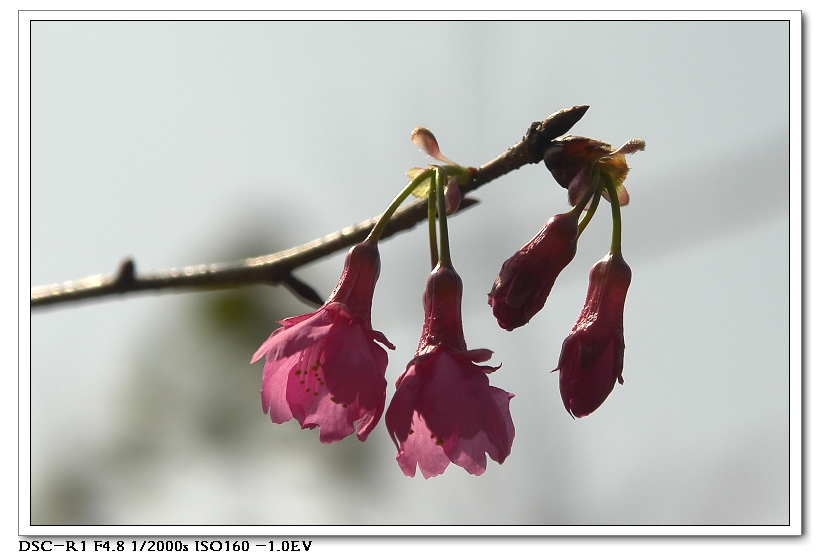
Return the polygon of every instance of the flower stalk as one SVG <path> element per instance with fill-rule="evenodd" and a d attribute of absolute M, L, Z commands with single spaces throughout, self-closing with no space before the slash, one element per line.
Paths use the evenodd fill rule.
<path fill-rule="evenodd" d="M 450 255 L 449 235 L 448 231 L 445 195 L 445 187 L 447 180 L 447 173 L 441 168 L 436 168 L 436 193 L 438 209 L 439 227 L 439 237 L 440 251 L 438 261 L 442 266 L 452 268 L 452 263 Z"/>
<path fill-rule="evenodd" d="M 571 212 L 579 216 L 587 204 L 590 204 L 586 209 L 586 213 L 579 223 L 579 228 L 578 235 L 579 237 L 592 219 L 597 209 L 600 199 L 602 195 L 601 190 L 601 175 L 600 170 L 596 164 L 592 171 L 592 185 L 588 194 L 580 201 L 576 205 Z"/>
<path fill-rule="evenodd" d="M 426 180 L 434 176 L 432 169 L 428 169 L 421 173 L 408 183 L 396 197 L 391 202 L 389 206 L 379 218 L 375 225 L 370 232 L 364 242 L 375 244 L 380 238 L 390 220 L 396 211 L 408 196 L 410 196 L 417 187 Z"/>
<path fill-rule="evenodd" d="M 612 231 L 612 237 L 610 251 L 612 254 L 620 256 L 621 254 L 621 221 L 620 206 L 618 202 L 611 202 L 613 228 Z M 610 199 L 617 199 L 616 186 L 608 175 L 604 175 L 602 179 L 610 197 Z"/>
<path fill-rule="evenodd" d="M 428 212 L 427 210 L 428 233 L 429 245 L 431 264 L 431 269 L 435 267 L 439 259 L 436 230 L 436 204 L 435 187 L 431 187 L 428 192 L 427 202 Z"/>

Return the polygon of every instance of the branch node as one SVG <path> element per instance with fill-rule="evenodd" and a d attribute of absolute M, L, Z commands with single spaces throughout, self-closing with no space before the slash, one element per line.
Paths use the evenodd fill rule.
<path fill-rule="evenodd" d="M 114 291 L 121 293 L 129 290 L 131 285 L 135 282 L 135 264 L 132 258 L 129 257 L 124 259 L 119 266 L 116 277 L 113 283 L 113 287 Z"/>
<path fill-rule="evenodd" d="M 309 285 L 293 276 L 290 272 L 279 279 L 279 282 L 286 286 L 289 291 L 307 303 L 316 307 L 320 307 L 324 303 L 324 299 L 320 297 L 318 293 Z"/>

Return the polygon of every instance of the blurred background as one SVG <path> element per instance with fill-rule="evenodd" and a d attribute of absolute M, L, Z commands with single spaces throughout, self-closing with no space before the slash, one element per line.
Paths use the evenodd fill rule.
<path fill-rule="evenodd" d="M 560 276 L 544 309 L 526 326 L 511 333 L 499 329 L 485 299 L 502 262 L 532 237 L 549 217 L 568 208 L 566 196 L 543 165 L 525 167 L 474 192 L 481 203 L 450 221 L 453 262 L 464 280 L 464 326 L 468 347 L 494 350 L 492 384 L 516 394 L 510 405 L 517 433 L 510 458 L 475 478 L 454 465 L 434 480 L 404 477 L 383 424 L 362 444 L 352 436 L 334 445 L 320 445 L 317 431 L 301 431 L 295 421 L 275 426 L 260 408 L 261 363 L 249 366 L 250 357 L 283 317 L 312 311 L 282 288 L 260 286 L 219 292 L 147 293 L 32 311 L 31 321 L 31 524 L 306 524 L 781 525 L 789 522 L 789 23 L 784 21 L 510 22 L 124 22 L 38 21 L 31 24 L 31 286 L 113 272 L 123 257 L 133 256 L 138 272 L 261 255 L 300 244 L 380 213 L 406 181 L 405 170 L 431 162 L 408 139 L 415 125 L 433 130 L 445 155 L 463 165 L 480 166 L 519 140 L 532 122 L 570 105 L 592 107 L 571 132 L 619 145 L 634 136 L 647 140 L 647 151 L 629 156 L 631 204 L 623 210 L 623 252 L 634 273 L 625 312 L 625 381 L 593 415 L 574 421 L 562 407 L 555 368 L 561 345 L 583 306 L 589 268 L 609 249 L 610 217 L 605 204 L 584 234 L 574 261 Z M 374 301 L 373 322 L 397 347 L 387 368 L 388 394 L 416 348 L 422 324 L 421 295 L 430 266 L 424 228 L 391 238 L 382 245 L 382 272 Z M 338 280 L 344 252 L 300 269 L 297 274 L 326 297 Z"/>

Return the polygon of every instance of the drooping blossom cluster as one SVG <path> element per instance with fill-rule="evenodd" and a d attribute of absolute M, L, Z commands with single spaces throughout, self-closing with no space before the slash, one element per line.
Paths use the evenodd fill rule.
<path fill-rule="evenodd" d="M 319 428 L 319 440 L 324 443 L 337 442 L 354 433 L 363 442 L 374 429 L 383 413 L 386 399 L 387 348 L 395 349 L 385 336 L 371 327 L 371 305 L 381 265 L 377 241 L 394 212 L 408 195 L 429 198 L 430 246 L 433 267 L 423 294 L 424 319 L 421 337 L 414 356 L 396 382 L 396 389 L 385 415 L 385 425 L 397 449 L 396 459 L 403 474 L 413 477 L 418 467 L 425 479 L 441 474 L 452 462 L 475 476 L 486 471 L 487 457 L 501 464 L 510 454 L 515 432 L 509 406 L 514 394 L 490 385 L 489 375 L 499 368 L 483 364 L 493 355 L 488 349 L 466 349 L 461 316 L 462 282 L 451 262 L 446 216 L 458 210 L 462 186 L 476 175 L 476 169 L 462 167 L 443 156 L 434 135 L 425 128 L 415 128 L 410 139 L 442 165 L 409 170 L 410 183 L 398 194 L 364 242 L 350 248 L 339 282 L 325 303 L 312 313 L 285 319 L 256 352 L 251 363 L 265 358 L 261 393 L 263 409 L 276 424 L 294 419 L 304 428 Z M 574 417 L 584 417 L 599 407 L 622 377 L 624 349 L 623 308 L 632 273 L 620 253 L 620 207 L 629 201 L 623 182 L 628 170 L 624 155 L 644 148 L 642 141 L 634 139 L 615 151 L 606 143 L 579 137 L 567 136 L 548 143 L 543 160 L 558 183 L 568 190 L 571 211 L 553 216 L 529 242 L 504 263 L 487 298 L 499 326 L 510 331 L 526 324 L 543 308 L 561 270 L 574 259 L 578 239 L 603 196 L 613 205 L 613 238 L 610 252 L 593 267 L 583 312 L 563 344 L 558 364 L 559 390 L 566 409 Z M 439 233 L 434 232 L 437 213 Z"/>
<path fill-rule="evenodd" d="M 621 254 L 621 236 L 620 207 L 629 203 L 629 196 L 623 184 L 629 169 L 624 155 L 645 149 L 641 139 L 632 139 L 616 150 L 606 143 L 582 137 L 568 136 L 552 142 L 545 154 L 545 164 L 559 184 L 567 189 L 572 211 L 552 217 L 532 239 L 504 263 L 487 298 L 500 327 L 510 331 L 525 324 L 542 309 L 558 275 L 574 259 L 579 235 L 594 213 L 600 197 L 609 200 L 613 210 L 613 237 L 609 253 L 592 267 L 586 301 L 578 320 L 563 344 L 557 368 L 559 375 L 559 389 L 565 408 L 574 417 L 583 417 L 597 409 L 613 390 L 615 382 L 623 383 L 622 374 L 625 344 L 623 336 L 623 312 L 626 295 L 632 273 Z M 583 211 L 588 212 L 579 226 L 578 219 Z"/>

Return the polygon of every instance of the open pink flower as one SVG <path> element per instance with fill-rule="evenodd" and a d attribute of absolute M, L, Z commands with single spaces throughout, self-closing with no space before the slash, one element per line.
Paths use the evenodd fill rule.
<path fill-rule="evenodd" d="M 372 298 L 380 267 L 379 252 L 375 245 L 364 243 L 352 247 L 347 255 L 343 272 L 336 287 L 323 306 L 315 312 L 279 321 L 282 327 L 274 331 L 253 356 L 251 364 L 265 356 L 261 395 L 263 409 L 276 424 L 295 418 L 303 428 L 320 428 L 319 440 L 324 443 L 336 442 L 355 431 L 359 440 L 364 441 L 377 423 L 384 409 L 386 388 L 385 372 L 387 364 L 386 352 L 376 341 L 395 349 L 383 334 L 372 329 L 370 317 Z"/>
<path fill-rule="evenodd" d="M 574 417 L 583 417 L 595 411 L 605 400 L 613 389 L 616 381 L 623 384 L 622 372 L 624 355 L 623 314 L 626 295 L 631 279 L 631 270 L 620 254 L 609 253 L 591 268 L 587 295 L 584 307 L 576 323 L 563 343 L 558 365 L 555 370 L 559 371 L 559 388 L 565 408 Z"/>
<path fill-rule="evenodd" d="M 578 232 L 577 218 L 570 213 L 553 216 L 535 236 L 509 259 L 505 261 L 488 297 L 488 301 L 501 328 L 510 331 L 527 323 L 544 305 L 558 275 L 571 261 L 575 255 Z"/>
<path fill-rule="evenodd" d="M 396 383 L 396 392 L 385 415 L 387 428 L 398 450 L 397 460 L 403 472 L 410 477 L 415 476 L 417 464 L 425 479 L 441 474 L 451 462 L 477 476 L 486 470 L 486 455 L 501 464 L 509 454 L 514 436 L 514 429 L 508 404 L 513 394 L 489 385 L 488 375 L 498 367 L 475 365 L 490 359 L 492 352 L 485 349 L 467 351 L 461 322 L 461 280 L 453 269 L 438 265 L 430 275 L 424 295 L 425 318 L 423 331 L 416 354 Z"/>

